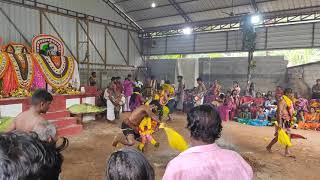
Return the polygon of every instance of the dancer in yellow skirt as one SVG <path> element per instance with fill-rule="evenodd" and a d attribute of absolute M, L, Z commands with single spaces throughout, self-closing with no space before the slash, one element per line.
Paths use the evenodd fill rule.
<path fill-rule="evenodd" d="M 151 118 L 149 117 L 144 117 L 144 119 L 140 122 L 139 129 L 139 133 L 141 137 L 141 141 L 138 147 L 139 150 L 143 152 L 144 150 L 145 145 L 149 142 L 156 147 L 159 147 L 159 143 L 152 137 L 152 135 L 154 132 L 155 125 L 154 127 L 153 124 L 157 125 L 155 124 L 157 123 L 153 123 Z"/>

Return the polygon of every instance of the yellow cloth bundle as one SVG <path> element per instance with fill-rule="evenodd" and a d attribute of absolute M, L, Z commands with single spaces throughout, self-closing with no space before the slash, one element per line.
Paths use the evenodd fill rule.
<path fill-rule="evenodd" d="M 293 103 L 291 99 L 285 95 L 282 96 L 288 107 L 291 107 Z"/>
<path fill-rule="evenodd" d="M 280 144 L 290 147 L 292 146 L 291 140 L 288 134 L 281 128 L 279 128 L 278 131 L 278 140 L 279 144 Z M 278 124 L 279 123 L 275 122 L 275 125 L 278 126 Z"/>
<path fill-rule="evenodd" d="M 171 128 L 167 127 L 166 128 L 164 123 L 161 123 L 159 128 L 164 129 L 166 133 L 170 147 L 173 149 L 177 150 L 181 152 L 185 151 L 188 147 L 188 145 L 187 143 L 181 135 L 177 132 Z"/>

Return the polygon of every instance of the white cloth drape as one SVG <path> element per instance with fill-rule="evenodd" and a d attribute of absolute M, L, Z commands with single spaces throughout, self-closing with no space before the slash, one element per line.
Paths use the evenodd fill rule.
<path fill-rule="evenodd" d="M 124 110 L 122 111 L 126 112 L 130 112 L 131 111 L 129 105 L 130 100 L 131 96 L 127 96 L 129 97 L 125 97 L 125 99 Z"/>

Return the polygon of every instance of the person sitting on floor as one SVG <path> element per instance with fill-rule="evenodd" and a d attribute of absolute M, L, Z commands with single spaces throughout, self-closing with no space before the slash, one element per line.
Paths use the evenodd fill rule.
<path fill-rule="evenodd" d="M 252 119 L 256 119 L 258 117 L 256 117 L 258 109 L 258 106 L 254 103 L 251 104 L 249 109 L 250 109 Z"/>
<path fill-rule="evenodd" d="M 304 98 L 297 92 L 296 94 L 295 92 L 295 97 L 296 101 L 294 102 L 294 106 L 295 110 L 299 111 L 302 110 L 306 112 L 308 111 L 308 100 Z"/>
<path fill-rule="evenodd" d="M 36 132 L 41 140 L 48 141 L 54 140 L 56 137 L 56 127 L 48 121 L 44 119 L 41 115 L 46 113 L 49 109 L 50 105 L 53 100 L 53 98 L 51 94 L 45 90 L 43 89 L 39 89 L 34 92 L 34 93 L 31 99 L 31 106 L 28 110 L 21 113 L 16 117 L 14 121 L 9 127 L 6 131 L 8 132 L 16 130 L 26 132 Z"/>
<path fill-rule="evenodd" d="M 187 128 L 189 129 L 191 136 L 191 147 L 180 154 L 168 163 L 162 180 L 230 180 L 251 180 L 253 177 L 253 171 L 249 164 L 237 153 L 233 151 L 220 148 L 215 142 L 216 140 L 220 138 L 222 129 L 222 123 L 218 111 L 211 105 L 201 105 L 194 108 L 188 113 L 187 120 Z"/>
<path fill-rule="evenodd" d="M 140 152 L 136 150 L 129 148 L 124 148 L 112 153 L 109 158 L 107 164 L 106 175 L 106 179 L 111 180 L 153 180 L 155 179 L 155 175 L 154 170 L 153 168 L 144 155 Z"/>
<path fill-rule="evenodd" d="M 267 99 L 264 104 L 265 111 L 268 117 L 269 122 L 270 121 L 274 118 L 275 118 L 277 107 L 276 102 L 273 98 L 271 94 L 269 94 L 268 96 L 267 94 Z"/>
<path fill-rule="evenodd" d="M 256 114 L 256 118 L 259 120 L 267 120 L 267 116 L 265 112 L 264 113 L 264 109 L 263 106 L 258 106 L 257 113 Z"/>
<path fill-rule="evenodd" d="M 244 109 L 243 110 L 240 114 L 240 118 L 247 119 L 251 119 L 252 117 L 251 118 L 251 113 L 249 107 L 247 106 L 242 108 Z"/>
<path fill-rule="evenodd" d="M 56 142 L 54 141 L 49 142 L 40 140 L 38 135 L 34 133 L 28 133 L 16 131 L 14 132 L 0 133 L 0 157 L 1 161 L 0 166 L 0 179 L 3 180 L 59 180 L 59 175 L 61 172 L 61 168 L 63 161 L 63 157 L 61 151 L 65 149 L 68 145 L 68 141 L 64 138 L 63 144 L 58 147 L 56 146 Z"/>
<path fill-rule="evenodd" d="M 262 92 L 257 92 L 256 95 L 256 97 L 255 97 L 253 102 L 258 106 L 263 106 L 264 104 L 265 99 L 263 97 L 261 93 Z"/>
<path fill-rule="evenodd" d="M 309 113 L 305 113 L 304 116 L 304 120 L 306 121 L 302 122 L 299 122 L 298 127 L 302 129 L 311 129 L 315 130 L 319 128 L 320 128 L 320 114 L 315 111 L 315 108 L 311 107 L 310 106 L 310 111 Z"/>

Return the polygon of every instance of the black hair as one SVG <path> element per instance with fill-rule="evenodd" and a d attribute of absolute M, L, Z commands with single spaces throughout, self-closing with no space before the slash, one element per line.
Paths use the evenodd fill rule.
<path fill-rule="evenodd" d="M 121 77 L 117 76 L 119 77 L 116 77 L 117 80 L 121 79 Z"/>
<path fill-rule="evenodd" d="M 225 94 L 221 93 L 219 96 L 220 100 L 221 99 L 225 98 Z"/>
<path fill-rule="evenodd" d="M 235 93 L 233 92 L 237 92 L 238 91 L 234 89 L 234 90 L 231 91 L 231 96 Z"/>
<path fill-rule="evenodd" d="M 127 77 L 132 77 L 131 73 L 130 75 L 129 73 Z"/>
<path fill-rule="evenodd" d="M 37 89 L 33 94 L 31 100 L 32 105 L 36 105 L 42 102 L 51 102 L 53 101 L 53 97 L 50 93 L 43 89 Z"/>
<path fill-rule="evenodd" d="M 152 100 L 149 104 L 149 105 L 153 105 L 157 106 L 157 111 L 153 110 L 153 113 L 157 114 L 159 116 L 160 120 L 163 114 L 163 109 L 159 101 L 160 100 Z"/>
<path fill-rule="evenodd" d="M 61 170 L 61 166 L 63 161 L 63 157 L 61 151 L 67 147 L 68 143 L 67 139 L 64 138 L 62 146 L 57 147 L 55 141 L 49 142 L 45 141 L 41 141 L 35 133 L 26 133 L 15 131 L 16 132 L 0 133 L 0 179 L 3 180 L 58 180 Z"/>
<path fill-rule="evenodd" d="M 112 77 L 111 80 L 112 81 L 116 80 L 116 77 Z"/>
<path fill-rule="evenodd" d="M 96 72 L 92 72 L 91 75 L 96 74 Z"/>
<path fill-rule="evenodd" d="M 106 178 L 106 179 L 111 180 L 153 180 L 155 179 L 155 175 L 154 170 L 153 168 L 144 155 L 140 152 L 136 150 L 129 148 L 125 148 L 117 151 L 111 154 L 107 163 Z"/>
<path fill-rule="evenodd" d="M 179 75 L 179 76 L 176 77 L 179 78 L 183 79 L 183 76 Z"/>
<path fill-rule="evenodd" d="M 284 94 L 287 95 L 293 93 L 293 90 L 291 88 L 287 88 L 284 90 Z"/>
<path fill-rule="evenodd" d="M 199 77 L 195 80 L 199 81 L 202 81 L 202 78 Z"/>
<path fill-rule="evenodd" d="M 201 105 L 191 109 L 187 116 L 187 127 L 190 131 L 192 139 L 193 138 L 202 141 L 206 143 L 214 143 L 219 137 L 220 139 L 222 128 L 222 124 L 220 116 L 217 110 L 211 105 Z"/>
<path fill-rule="evenodd" d="M 171 84 L 170 81 L 171 80 L 167 80 L 166 79 L 165 84 Z"/>

